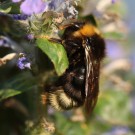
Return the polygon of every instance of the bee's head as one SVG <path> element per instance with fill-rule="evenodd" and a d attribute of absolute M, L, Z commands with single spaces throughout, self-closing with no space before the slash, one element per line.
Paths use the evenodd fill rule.
<path fill-rule="evenodd" d="M 73 36 L 73 33 L 81 29 L 85 24 L 84 22 L 73 22 L 73 23 L 66 25 L 63 26 L 64 30 L 65 29 L 64 33 L 62 37 L 63 39 L 67 39 L 68 37 Z"/>

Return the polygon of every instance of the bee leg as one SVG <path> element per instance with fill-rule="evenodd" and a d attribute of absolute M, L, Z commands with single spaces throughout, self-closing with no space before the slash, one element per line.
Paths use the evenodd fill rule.
<path fill-rule="evenodd" d="M 53 38 L 49 38 L 51 39 L 47 39 L 51 42 L 62 44 L 62 40 L 61 39 Z"/>
<path fill-rule="evenodd" d="M 44 105 L 48 104 L 47 103 L 47 93 L 43 93 L 41 96 L 41 103 Z"/>
<path fill-rule="evenodd" d="M 72 23 L 68 24 L 66 24 L 64 25 L 59 26 L 57 27 L 61 30 L 65 29 L 70 26 L 74 24 Z"/>

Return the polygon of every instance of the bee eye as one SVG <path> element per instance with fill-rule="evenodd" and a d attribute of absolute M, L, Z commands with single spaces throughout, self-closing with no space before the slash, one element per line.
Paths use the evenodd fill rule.
<path fill-rule="evenodd" d="M 79 29 L 84 26 L 85 23 L 83 22 L 77 22 L 73 24 L 74 26 L 75 27 Z"/>
<path fill-rule="evenodd" d="M 73 26 L 77 27 L 75 28 L 79 28 L 81 27 L 77 24 Z"/>

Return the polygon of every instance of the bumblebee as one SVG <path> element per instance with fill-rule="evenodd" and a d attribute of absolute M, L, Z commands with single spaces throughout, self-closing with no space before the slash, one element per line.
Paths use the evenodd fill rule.
<path fill-rule="evenodd" d="M 47 95 L 48 93 L 48 97 L 47 99 L 49 104 L 58 110 L 67 110 L 84 105 L 85 105 L 86 112 L 90 113 L 92 111 L 96 104 L 98 96 L 99 90 L 99 78 L 100 64 L 105 55 L 105 44 L 104 40 L 101 35 L 100 31 L 95 26 L 90 23 L 86 22 L 74 22 L 72 23 L 64 26 L 65 31 L 64 32 L 60 40 L 55 39 L 51 39 L 51 41 L 61 43 L 64 47 L 67 53 L 67 54 L 69 61 L 69 66 L 65 73 L 62 75 L 54 85 L 47 88 L 46 89 Z"/>

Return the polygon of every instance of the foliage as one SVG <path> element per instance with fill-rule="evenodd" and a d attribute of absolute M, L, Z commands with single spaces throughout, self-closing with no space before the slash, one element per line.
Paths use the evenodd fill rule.
<path fill-rule="evenodd" d="M 49 58 L 50 58 L 54 65 L 56 71 L 58 75 L 62 75 L 65 71 L 68 66 L 68 59 L 65 51 L 62 45 L 60 44 L 54 43 L 50 43 L 48 40 L 39 38 L 40 39 L 36 39 L 38 40 L 36 41 L 39 48 L 45 53 L 46 53 Z"/>
<path fill-rule="evenodd" d="M 127 29 L 125 24 L 122 20 L 126 12 L 122 1 L 114 0 L 112 2 L 107 0 L 73 0 L 50 0 L 40 1 L 39 5 L 35 8 L 35 6 L 39 1 L 36 0 L 30 4 L 31 0 L 27 0 L 16 2 L 18 0 L 2 0 L 0 3 L 0 134 L 5 135 L 9 135 L 13 134 L 18 135 L 49 135 L 53 134 L 60 135 L 62 134 L 67 135 L 115 135 L 133 135 L 135 130 L 134 126 L 135 122 L 134 113 L 135 113 L 133 105 L 134 93 L 132 84 L 127 80 L 135 81 L 134 76 L 131 70 L 131 64 L 127 56 L 127 51 L 123 52 L 122 56 L 116 53 L 120 46 L 126 50 L 127 43 L 125 41 L 127 33 Z M 68 67 L 69 64 L 66 52 L 63 46 L 59 43 L 52 42 L 49 38 L 57 37 L 59 41 L 61 33 L 64 32 L 57 29 L 63 24 L 76 18 L 77 19 L 86 19 L 96 26 L 98 26 L 102 33 L 102 35 L 105 39 L 107 48 L 111 47 L 111 41 L 112 41 L 117 50 L 110 50 L 114 56 L 109 57 L 109 50 L 107 50 L 107 58 L 103 61 L 103 65 L 101 70 L 100 85 L 100 92 L 98 102 L 94 111 L 89 117 L 85 115 L 82 108 L 64 112 L 58 112 L 46 104 L 46 101 L 42 101 L 44 96 L 44 86 L 53 83 L 59 76 L 63 74 Z M 26 4 L 25 8 L 31 5 L 31 11 L 24 12 L 22 4 Z M 45 6 L 38 6 L 43 2 Z"/>

